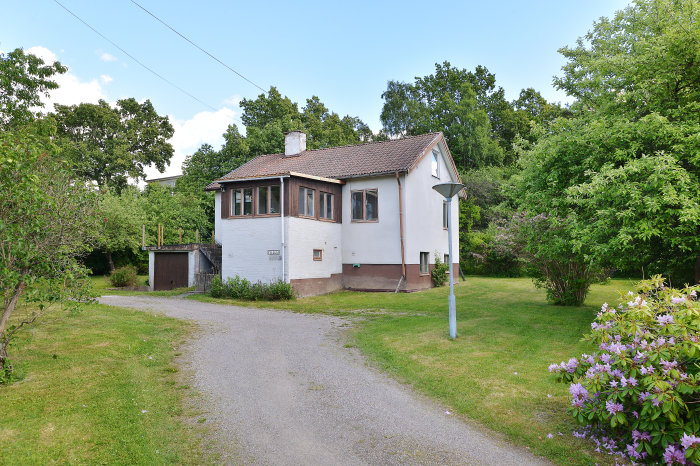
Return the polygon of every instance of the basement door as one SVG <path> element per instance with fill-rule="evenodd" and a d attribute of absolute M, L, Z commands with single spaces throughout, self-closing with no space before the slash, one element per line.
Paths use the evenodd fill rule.
<path fill-rule="evenodd" d="M 172 252 L 156 252 L 154 256 L 154 290 L 170 290 L 188 286 L 188 253 Z"/>

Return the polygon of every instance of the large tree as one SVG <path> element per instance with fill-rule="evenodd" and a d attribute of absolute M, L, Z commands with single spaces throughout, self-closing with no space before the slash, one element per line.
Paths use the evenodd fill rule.
<path fill-rule="evenodd" d="M 435 73 L 424 77 L 416 77 L 414 84 L 390 81 L 382 97 L 385 101 L 381 114 L 381 120 L 385 130 L 391 135 L 415 135 L 435 131 L 443 132 L 457 164 L 464 169 L 503 164 L 504 151 L 492 136 L 488 113 L 480 105 L 472 83 L 473 75 L 466 70 L 452 67 L 449 62 L 436 63 Z M 490 95 L 487 82 L 483 90 L 484 100 Z"/>
<path fill-rule="evenodd" d="M 579 262 L 591 266 L 643 270 L 647 273 L 666 273 L 678 281 L 693 280 L 693 264 L 696 268 L 695 281 L 700 280 L 700 70 L 698 61 L 700 46 L 700 11 L 697 0 L 646 0 L 636 2 L 610 19 L 604 18 L 594 24 L 593 29 L 572 48 L 565 47 L 560 51 L 568 59 L 563 76 L 555 79 L 556 85 L 578 99 L 572 107 L 573 118 L 556 120 L 548 132 L 522 160 L 524 170 L 516 195 L 530 214 L 547 214 L 557 222 L 567 219 L 568 254 L 579 258 Z"/>
<path fill-rule="evenodd" d="M 115 268 L 113 253 L 121 251 L 129 251 L 134 255 L 138 255 L 141 244 L 141 228 L 146 222 L 146 218 L 142 199 L 137 187 L 129 186 L 117 194 L 109 190 L 105 190 L 100 193 L 99 200 L 100 231 L 97 247 L 105 253 L 110 270 L 114 272 Z"/>
<path fill-rule="evenodd" d="M 168 140 L 175 134 L 167 116 L 159 116 L 150 101 L 139 103 L 133 98 L 118 100 L 114 108 L 101 99 L 98 104 L 84 103 L 72 106 L 56 105 L 56 118 L 58 122 L 59 134 L 65 141 L 65 154 L 72 163 L 77 174 L 85 179 L 95 181 L 99 187 L 110 187 L 118 192 L 126 186 L 129 178 L 140 179 L 145 178 L 144 167 L 153 164 L 162 172 L 172 158 L 173 149 Z"/>
<path fill-rule="evenodd" d="M 12 337 L 19 328 L 33 321 L 46 304 L 57 302 L 75 303 L 81 292 L 80 280 L 86 273 L 76 259 L 90 249 L 96 232 L 95 197 L 85 183 L 75 179 L 58 155 L 58 151 L 51 141 L 53 134 L 50 122 L 40 122 L 18 130 L 0 132 L 0 292 L 2 296 L 2 312 L 0 316 L 0 380 L 11 371 L 7 358 L 7 349 Z M 22 297 L 32 304 L 30 313 L 25 319 L 10 320 Z"/>
<path fill-rule="evenodd" d="M 58 85 L 51 78 L 56 74 L 66 73 L 67 69 L 58 62 L 48 65 L 41 59 L 31 54 L 27 54 L 19 48 L 7 54 L 0 53 L 0 130 L 5 130 L 23 125 L 33 121 L 37 115 L 37 109 L 43 107 L 41 96 L 48 96 L 50 90 L 56 89 Z"/>

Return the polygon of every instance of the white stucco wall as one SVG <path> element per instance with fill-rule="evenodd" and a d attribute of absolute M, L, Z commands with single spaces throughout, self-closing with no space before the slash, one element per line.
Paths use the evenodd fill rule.
<path fill-rule="evenodd" d="M 216 215 L 220 222 L 216 231 L 216 240 L 222 244 L 222 280 L 238 275 L 252 281 L 272 282 L 281 279 L 282 267 L 281 255 L 268 255 L 268 250 L 282 250 L 280 217 L 233 219 L 220 219 L 220 215 Z"/>
<path fill-rule="evenodd" d="M 192 287 L 195 286 L 195 272 L 197 268 L 196 265 L 196 260 L 197 262 L 199 252 L 197 250 L 188 252 L 188 287 Z"/>
<path fill-rule="evenodd" d="M 448 252 L 448 231 L 442 227 L 442 205 L 444 197 L 431 188 L 436 184 L 456 181 L 446 163 L 444 148 L 437 145 L 441 150 L 439 178 L 432 176 L 430 152 L 408 175 L 404 185 L 406 197 L 405 215 L 406 264 L 420 264 L 420 252 L 429 252 L 431 265 L 435 262 L 434 257 L 436 250 L 442 259 Z M 452 226 L 453 262 L 458 262 L 459 229 L 458 212 L 458 196 L 452 198 L 452 207 L 451 212 Z"/>
<path fill-rule="evenodd" d="M 371 178 L 351 179 L 343 187 L 342 198 L 343 205 L 342 232 L 342 262 L 348 264 L 401 264 L 399 212 L 398 185 L 395 176 L 384 176 Z M 361 189 L 374 189 L 378 189 L 378 222 L 352 222 L 351 215 L 351 191 Z"/>
<path fill-rule="evenodd" d="M 155 254 L 153 251 L 149 251 L 149 290 L 152 291 L 154 290 L 154 278 Z"/>
<path fill-rule="evenodd" d="M 289 279 L 327 278 L 334 274 L 342 273 L 342 228 L 341 224 L 294 217 L 288 219 L 289 268 Z M 322 261 L 313 261 L 313 249 L 322 249 Z"/>

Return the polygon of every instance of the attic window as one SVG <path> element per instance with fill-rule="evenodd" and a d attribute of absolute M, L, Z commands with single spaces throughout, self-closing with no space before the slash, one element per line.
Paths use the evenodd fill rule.
<path fill-rule="evenodd" d="M 431 156 L 431 168 L 432 176 L 438 178 L 440 177 L 439 170 L 439 153 L 438 149 L 433 149 Z"/>

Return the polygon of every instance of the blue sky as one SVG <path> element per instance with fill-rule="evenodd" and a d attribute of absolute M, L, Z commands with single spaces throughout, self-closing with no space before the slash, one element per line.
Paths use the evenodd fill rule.
<path fill-rule="evenodd" d="M 568 1 L 518 1 L 290 2 L 262 1 L 254 2 L 137 0 L 140 4 L 265 90 L 273 85 L 303 107 L 306 98 L 316 95 L 334 112 L 360 117 L 375 131 L 380 130 L 381 95 L 389 80 L 410 81 L 433 72 L 435 62 L 449 61 L 456 67 L 471 69 L 481 64 L 497 75 L 497 84 L 505 88 L 507 99 L 515 99 L 522 88 L 535 87 L 549 100 L 567 102 L 567 96 L 552 87 L 552 76 L 559 74 L 564 61 L 556 50 L 565 45 L 574 45 L 602 15 L 609 17 L 630 2 L 611 0 Z M 110 102 L 127 97 L 151 100 L 159 113 L 169 115 L 177 131 L 172 141 L 177 152 L 165 174 L 179 174 L 182 160 L 205 142 L 219 148 L 226 125 L 238 122 L 240 98 L 255 98 L 261 91 L 194 48 L 128 0 L 97 1 L 58 0 L 130 54 L 207 105 L 197 102 L 154 76 L 66 12 L 52 0 L 14 2 L 0 1 L 4 19 L 0 35 L 0 51 L 7 52 L 19 46 L 58 60 L 71 69 L 60 80 L 61 88 L 47 101 L 70 104 L 102 98 Z M 149 177 L 159 176 L 156 170 L 149 170 Z"/>

